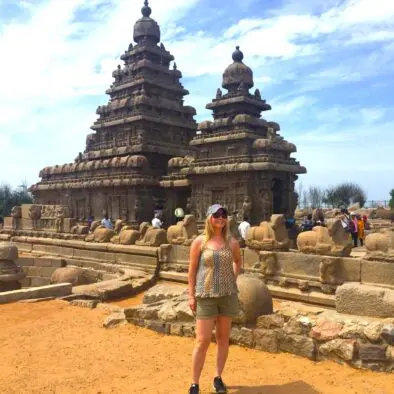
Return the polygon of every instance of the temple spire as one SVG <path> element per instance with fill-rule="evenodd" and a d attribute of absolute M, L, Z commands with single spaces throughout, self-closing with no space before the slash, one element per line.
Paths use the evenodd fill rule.
<path fill-rule="evenodd" d="M 144 3 L 144 8 L 143 6 L 141 10 L 143 17 L 150 17 L 152 11 L 150 7 L 149 8 L 149 4 L 148 0 L 145 0 Z"/>
<path fill-rule="evenodd" d="M 240 52 L 240 47 L 238 46 L 236 46 L 236 50 L 233 52 L 232 57 L 233 61 L 236 62 L 242 62 L 244 56 L 242 52 L 241 50 Z"/>

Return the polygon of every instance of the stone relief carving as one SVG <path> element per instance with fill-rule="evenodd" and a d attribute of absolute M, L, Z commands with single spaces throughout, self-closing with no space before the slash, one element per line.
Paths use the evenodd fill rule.
<path fill-rule="evenodd" d="M 39 220 L 41 217 L 41 206 L 37 205 L 31 205 L 29 208 L 29 210 L 28 215 L 29 219 L 34 220 Z"/>
<path fill-rule="evenodd" d="M 247 196 L 245 196 L 242 207 L 242 215 L 245 217 L 251 218 L 252 207 L 252 203 L 250 198 L 247 194 Z"/>

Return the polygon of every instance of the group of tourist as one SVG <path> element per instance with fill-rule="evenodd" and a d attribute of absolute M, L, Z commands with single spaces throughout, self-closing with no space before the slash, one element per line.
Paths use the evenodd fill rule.
<path fill-rule="evenodd" d="M 335 213 L 335 217 L 339 217 L 341 221 L 343 227 L 352 239 L 354 247 L 363 246 L 364 242 L 365 235 L 366 235 L 365 231 L 370 229 L 370 225 L 368 219 L 366 215 L 362 215 L 354 212 L 350 212 L 345 208 L 343 208 Z M 319 226 L 325 226 L 324 218 L 322 217 L 317 218 L 314 220 L 312 214 L 308 214 L 304 219 L 300 227 L 302 231 L 311 231 L 314 227 Z"/>
<path fill-rule="evenodd" d="M 153 228 L 162 228 L 163 224 L 160 213 L 155 213 L 153 218 L 151 222 Z M 101 225 L 108 229 L 113 229 L 113 225 L 112 221 L 106 213 L 101 221 Z M 88 220 L 89 229 L 94 219 L 93 217 L 89 217 Z"/>
<path fill-rule="evenodd" d="M 347 209 L 343 208 L 339 213 L 337 211 L 336 216 L 340 217 L 342 225 L 351 236 L 353 241 L 353 246 L 357 247 L 359 243 L 362 247 L 364 243 L 365 234 L 365 230 L 370 230 L 370 225 L 368 219 L 366 215 L 361 216 L 361 215 L 354 212 L 349 213 Z"/>

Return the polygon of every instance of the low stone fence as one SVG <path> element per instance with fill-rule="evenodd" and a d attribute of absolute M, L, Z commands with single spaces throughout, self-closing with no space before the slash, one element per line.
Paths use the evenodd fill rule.
<path fill-rule="evenodd" d="M 339 314 L 334 311 L 284 301 L 274 314 L 257 317 L 257 323 L 252 326 L 234 325 L 231 332 L 231 343 L 272 353 L 287 352 L 317 361 L 322 360 L 332 360 L 358 368 L 365 368 L 377 371 L 394 372 L 394 318 L 386 319 L 375 319 Z M 167 300 L 140 307 L 124 308 L 124 315 L 128 322 L 165 334 L 189 337 L 195 337 L 195 327 L 194 318 L 187 306 L 187 301 L 171 306 Z"/>
<path fill-rule="evenodd" d="M 154 247 L 131 245 L 126 246 L 107 243 L 90 243 L 82 241 L 29 237 L 21 237 L 15 236 L 10 240 L 17 245 L 19 251 L 30 255 L 45 256 L 45 255 L 62 257 L 66 265 L 83 265 L 88 266 L 90 262 L 92 267 L 98 269 L 101 264 L 110 264 L 140 269 L 150 273 L 155 273 L 158 269 L 158 248 Z"/>

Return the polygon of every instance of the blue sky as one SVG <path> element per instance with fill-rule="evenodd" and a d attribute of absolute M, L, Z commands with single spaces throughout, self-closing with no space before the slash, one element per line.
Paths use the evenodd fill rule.
<path fill-rule="evenodd" d="M 152 16 L 161 26 L 163 44 L 175 55 L 178 67 L 183 73 L 183 84 L 191 92 L 185 102 L 196 107 L 198 122 L 212 117 L 205 106 L 214 96 L 235 46 L 239 44 L 244 54 L 244 62 L 253 69 L 255 84 L 273 109 L 262 116 L 281 124 L 281 136 L 297 145 L 298 151 L 294 156 L 308 169 L 308 174 L 300 176 L 304 189 L 313 185 L 325 187 L 344 181 L 355 181 L 366 190 L 369 200 L 385 200 L 394 183 L 394 0 L 191 0 L 151 0 Z M 132 41 L 133 25 L 140 16 L 141 0 L 0 0 L 0 180 L 17 187 L 24 178 L 30 185 L 38 180 L 38 172 L 45 166 L 70 162 L 84 149 L 86 137 L 96 117 L 95 108 L 108 102 L 104 92 L 112 82 L 112 72 L 120 62 L 119 57 Z"/>

